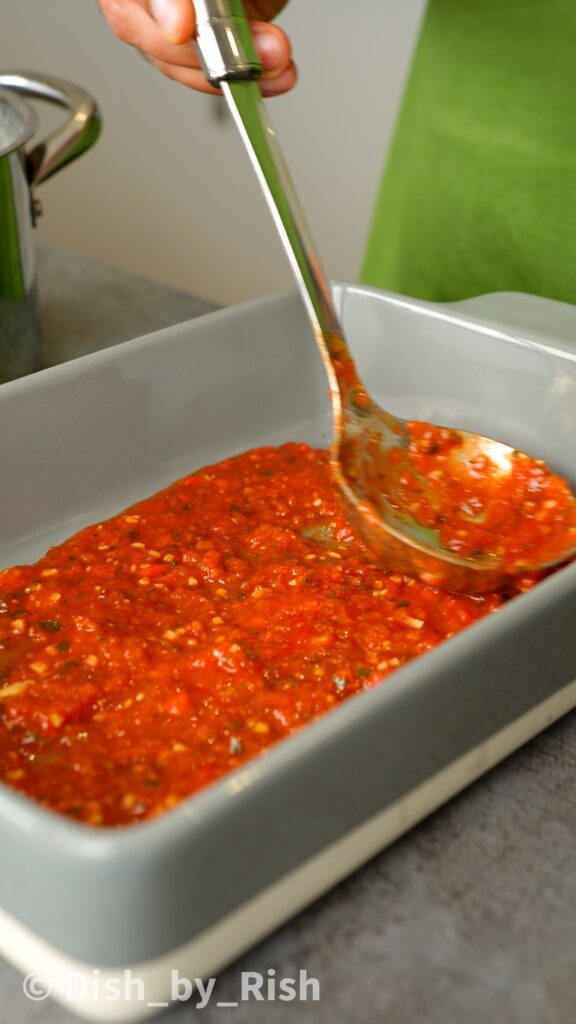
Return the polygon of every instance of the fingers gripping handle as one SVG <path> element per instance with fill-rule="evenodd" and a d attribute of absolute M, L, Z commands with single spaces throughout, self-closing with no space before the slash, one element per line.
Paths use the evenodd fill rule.
<path fill-rule="evenodd" d="M 195 0 L 195 6 L 197 26 L 197 46 L 205 74 L 211 84 L 217 86 L 223 81 L 247 80 L 259 78 L 262 70 L 254 45 L 249 25 L 244 10 L 242 0 Z"/>

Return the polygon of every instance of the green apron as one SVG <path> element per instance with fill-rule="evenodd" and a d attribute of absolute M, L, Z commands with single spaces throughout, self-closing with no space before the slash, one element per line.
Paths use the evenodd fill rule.
<path fill-rule="evenodd" d="M 362 272 L 362 282 L 417 297 L 449 302 L 490 291 L 516 290 L 576 303 L 576 0 L 430 0 L 378 199 Z"/>

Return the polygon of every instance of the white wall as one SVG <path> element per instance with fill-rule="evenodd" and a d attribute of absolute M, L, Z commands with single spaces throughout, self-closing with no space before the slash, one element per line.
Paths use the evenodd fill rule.
<path fill-rule="evenodd" d="M 289 271 L 251 171 L 229 119 L 218 116 L 218 100 L 194 94 L 166 79 L 112 35 L 94 0 L 18 0 L 3 4 L 0 16 L 0 69 L 23 67 L 59 75 L 88 87 L 99 101 L 106 126 L 95 149 L 41 188 L 45 211 L 38 233 L 45 239 L 160 281 L 223 302 L 233 302 L 289 285 Z M 271 112 L 329 276 L 352 281 L 357 276 L 373 199 L 425 0 L 292 0 L 279 22 L 291 33 L 301 78 L 294 94 L 271 101 Z"/>

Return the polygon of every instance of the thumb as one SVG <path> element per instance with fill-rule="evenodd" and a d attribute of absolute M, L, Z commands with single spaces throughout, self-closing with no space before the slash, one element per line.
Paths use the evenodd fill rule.
<path fill-rule="evenodd" d="M 263 78 L 275 78 L 288 69 L 291 63 L 291 46 L 287 36 L 279 27 L 268 23 L 252 21 L 251 25 L 255 47 L 262 65 Z"/>
<path fill-rule="evenodd" d="M 151 12 L 161 31 L 168 41 L 174 44 L 182 44 L 188 42 L 194 33 L 195 27 L 195 14 L 192 0 L 150 0 L 150 6 Z"/>

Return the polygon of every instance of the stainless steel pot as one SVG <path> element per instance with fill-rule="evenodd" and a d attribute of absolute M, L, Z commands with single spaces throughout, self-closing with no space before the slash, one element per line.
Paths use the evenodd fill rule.
<path fill-rule="evenodd" d="M 100 129 L 100 119 L 96 103 L 83 89 L 57 78 L 20 71 L 0 73 L 0 383 L 19 377 L 39 367 L 41 352 L 41 341 L 37 310 L 33 229 L 40 207 L 35 196 L 35 187 L 82 154 L 97 139 Z M 37 128 L 37 115 L 19 96 L 45 101 L 69 109 L 70 115 L 65 123 L 43 139 L 26 148 Z"/>

